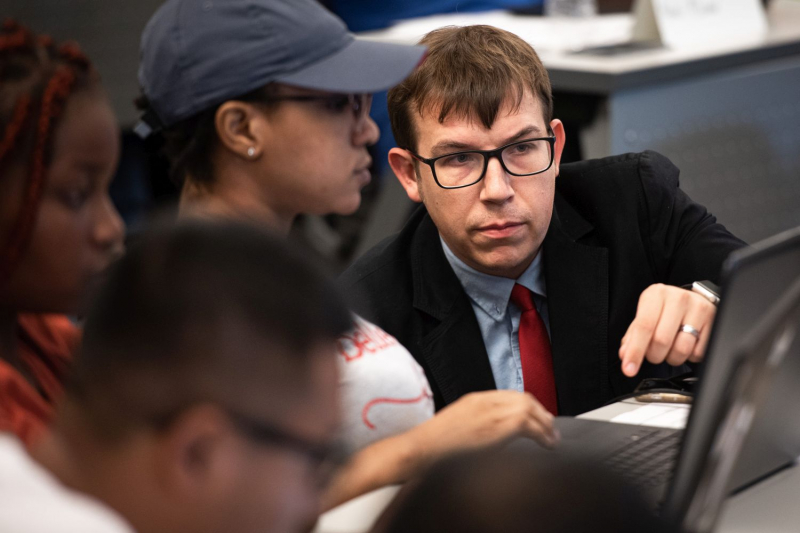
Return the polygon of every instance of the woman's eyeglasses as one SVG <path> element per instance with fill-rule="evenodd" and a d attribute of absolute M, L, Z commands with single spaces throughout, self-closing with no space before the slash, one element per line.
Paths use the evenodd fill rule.
<path fill-rule="evenodd" d="M 339 113 L 344 112 L 348 107 L 352 110 L 356 123 L 360 124 L 365 120 L 370 111 L 372 100 L 372 94 L 327 94 L 325 95 L 279 95 L 267 97 L 264 101 L 322 102 L 326 109 L 333 113 Z"/>

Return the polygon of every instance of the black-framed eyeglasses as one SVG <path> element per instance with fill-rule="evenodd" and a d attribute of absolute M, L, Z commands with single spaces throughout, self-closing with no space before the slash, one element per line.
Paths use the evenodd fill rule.
<path fill-rule="evenodd" d="M 278 447 L 300 454 L 307 459 L 312 469 L 316 483 L 322 486 L 326 485 L 336 471 L 346 460 L 349 454 L 340 442 L 317 442 L 295 434 L 274 424 L 257 420 L 241 413 L 226 408 L 225 411 L 238 430 L 251 440 L 262 445 Z"/>
<path fill-rule="evenodd" d="M 432 158 L 424 158 L 410 150 L 411 155 L 431 168 L 434 179 L 438 186 L 447 189 L 455 189 L 467 187 L 476 184 L 484 178 L 490 158 L 498 158 L 505 172 L 514 176 L 530 176 L 545 172 L 551 167 L 554 159 L 554 151 L 555 135 L 546 137 L 532 138 L 513 142 L 492 150 L 473 150 L 450 153 Z"/>
<path fill-rule="evenodd" d="M 327 110 L 333 113 L 340 113 L 349 107 L 351 108 L 356 122 L 360 124 L 368 115 L 371 108 L 372 98 L 372 94 L 331 94 L 327 95 L 279 95 L 267 97 L 262 101 L 285 101 L 308 102 L 322 102 Z"/>
<path fill-rule="evenodd" d="M 256 444 L 271 447 L 276 447 L 299 455 L 306 459 L 316 484 L 321 487 L 326 486 L 336 472 L 347 460 L 350 454 L 346 447 L 343 443 L 337 440 L 330 442 L 315 441 L 296 434 L 273 423 L 258 420 L 229 407 L 221 407 L 236 429 L 244 436 Z M 157 428 L 167 428 L 184 409 L 175 409 L 161 415 L 149 417 L 151 423 Z"/>

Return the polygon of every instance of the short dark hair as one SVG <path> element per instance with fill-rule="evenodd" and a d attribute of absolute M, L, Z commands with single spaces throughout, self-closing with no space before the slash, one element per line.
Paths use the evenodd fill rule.
<path fill-rule="evenodd" d="M 657 517 L 644 501 L 638 489 L 630 485 L 617 475 L 598 464 L 572 454 L 532 449 L 536 444 L 528 442 L 502 450 L 483 451 L 453 456 L 434 465 L 417 481 L 408 483 L 379 521 L 374 531 L 381 533 L 485 533 L 516 533 L 526 531 L 541 533 L 662 533 L 679 531 Z"/>
<path fill-rule="evenodd" d="M 306 383 L 307 369 L 313 347 L 325 342 L 331 343 L 352 326 L 352 317 L 332 283 L 306 260 L 305 255 L 266 231 L 242 223 L 194 221 L 171 227 L 159 226 L 146 233 L 114 268 L 87 315 L 83 343 L 69 392 L 99 429 L 113 433 L 137 423 L 148 422 L 203 401 L 222 403 L 241 394 L 251 394 L 247 382 L 268 390 L 276 375 L 291 375 L 299 392 Z"/>
<path fill-rule="evenodd" d="M 217 111 L 224 101 L 208 108 L 165 129 L 160 132 L 163 152 L 170 164 L 170 178 L 177 186 L 182 186 L 188 178 L 195 184 L 208 185 L 214 183 L 215 171 L 212 155 L 217 147 L 219 139 L 215 123 Z M 235 98 L 230 98 L 225 101 L 235 100 L 258 104 L 268 111 L 276 105 L 269 99 L 277 93 L 277 85 L 268 84 L 255 90 Z M 136 101 L 136 107 L 143 112 L 151 108 L 147 96 L 141 95 Z"/>
<path fill-rule="evenodd" d="M 393 134 L 399 147 L 416 151 L 417 138 L 411 113 L 438 112 L 438 119 L 441 123 L 453 112 L 461 116 L 477 118 L 487 128 L 491 127 L 502 104 L 511 97 L 518 107 L 526 90 L 540 99 L 545 123 L 552 121 L 552 93 L 548 74 L 533 48 L 517 35 L 491 26 L 477 25 L 473 26 L 440 28 L 429 33 L 419 42 L 429 48 L 426 59 L 412 74 L 388 93 L 388 106 Z"/>

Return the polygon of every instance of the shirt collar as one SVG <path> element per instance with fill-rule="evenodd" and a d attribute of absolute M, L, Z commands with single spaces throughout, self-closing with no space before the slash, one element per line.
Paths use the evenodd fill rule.
<path fill-rule="evenodd" d="M 456 256 L 440 236 L 442 247 L 448 261 L 468 296 L 485 312 L 495 320 L 503 320 L 513 287 L 517 282 L 539 296 L 546 297 L 546 287 L 542 267 L 542 248 L 529 266 L 517 280 L 489 275 L 478 271 L 467 265 Z"/>

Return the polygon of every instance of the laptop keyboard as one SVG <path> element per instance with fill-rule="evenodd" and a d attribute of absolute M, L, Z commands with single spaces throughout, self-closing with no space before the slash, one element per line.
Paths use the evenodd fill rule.
<path fill-rule="evenodd" d="M 625 443 L 604 458 L 604 462 L 634 484 L 645 487 L 655 487 L 669 482 L 675 466 L 682 436 L 682 432 L 668 429 L 644 428 L 642 432 L 638 433 Z"/>

